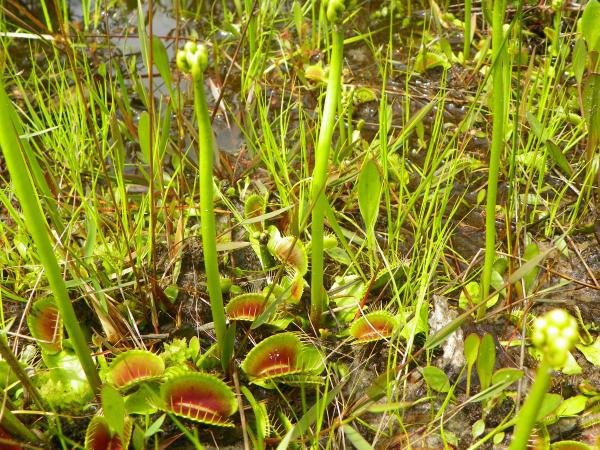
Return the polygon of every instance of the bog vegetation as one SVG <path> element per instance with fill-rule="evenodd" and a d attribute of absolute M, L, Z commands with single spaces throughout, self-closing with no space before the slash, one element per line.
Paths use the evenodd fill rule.
<path fill-rule="evenodd" d="M 597 250 L 600 237 L 600 1 L 512 1 L 217 0 L 127 1 L 5 0 L 0 13 L 0 448 L 127 449 L 163 448 L 328 449 L 480 448 L 587 449 L 600 448 L 600 261 Z"/>

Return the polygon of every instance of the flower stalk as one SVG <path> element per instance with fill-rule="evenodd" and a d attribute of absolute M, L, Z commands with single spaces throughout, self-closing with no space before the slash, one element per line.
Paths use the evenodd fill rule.
<path fill-rule="evenodd" d="M 543 359 L 538 368 L 533 385 L 516 419 L 515 429 L 509 450 L 521 450 L 526 449 L 531 431 L 537 419 L 538 413 L 550 384 L 551 378 L 550 374 L 553 367 L 561 367 L 566 363 L 569 353 L 578 340 L 577 321 L 563 309 L 556 309 L 535 320 L 531 337 L 534 344 L 543 354 Z"/>
<path fill-rule="evenodd" d="M 219 353 L 223 359 L 225 353 L 227 330 L 218 266 L 215 217 L 213 201 L 214 196 L 213 187 L 213 162 L 214 158 L 212 130 L 204 86 L 204 72 L 208 65 L 208 53 L 206 47 L 192 42 L 187 42 L 182 50 L 178 52 L 176 59 L 178 68 L 185 73 L 191 73 L 192 77 L 194 93 L 194 103 L 199 132 L 199 177 L 200 193 L 201 227 L 204 263 L 212 315 Z M 227 365 L 228 361 L 222 361 L 223 366 Z"/>
<path fill-rule="evenodd" d="M 331 38 L 332 46 L 328 79 L 323 111 L 315 155 L 315 166 L 313 172 L 311 190 L 311 201 L 313 205 L 311 221 L 311 240 L 312 244 L 311 267 L 311 319 L 315 327 L 319 325 L 325 305 L 325 296 L 323 284 L 323 260 L 324 219 L 326 208 L 325 188 L 327 182 L 329 158 L 335 123 L 336 112 L 341 96 L 341 87 L 344 37 L 341 25 L 341 18 L 346 6 L 344 0 L 326 0 L 324 4 L 328 21 L 331 23 Z"/>

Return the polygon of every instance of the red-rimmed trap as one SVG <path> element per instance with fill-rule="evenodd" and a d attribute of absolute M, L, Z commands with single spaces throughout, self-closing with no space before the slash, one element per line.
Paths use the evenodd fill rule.
<path fill-rule="evenodd" d="M 109 380 L 116 388 L 125 388 L 146 380 L 159 378 L 163 375 L 165 368 L 163 359 L 151 352 L 143 350 L 129 350 L 118 355 L 112 362 L 109 368 Z"/>
<path fill-rule="evenodd" d="M 396 317 L 387 311 L 374 311 L 367 314 L 354 321 L 350 328 L 350 335 L 354 338 L 356 343 L 363 343 L 390 338 L 398 326 L 398 321 Z"/>
<path fill-rule="evenodd" d="M 32 307 L 27 317 L 28 326 L 31 334 L 37 341 L 42 350 L 51 353 L 56 353 L 62 351 L 63 331 L 63 323 L 57 306 L 53 298 L 45 298 L 35 302 Z"/>
<path fill-rule="evenodd" d="M 234 426 L 228 418 L 237 411 L 237 401 L 234 393 L 228 385 L 214 376 L 203 373 L 187 373 L 172 378 L 164 382 L 161 387 L 161 397 L 164 404 L 164 409 L 182 417 L 208 424 L 220 426 Z"/>

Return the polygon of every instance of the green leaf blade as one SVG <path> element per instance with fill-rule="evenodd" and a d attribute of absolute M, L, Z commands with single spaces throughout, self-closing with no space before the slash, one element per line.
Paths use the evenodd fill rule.
<path fill-rule="evenodd" d="M 583 35 L 587 42 L 590 51 L 600 51 L 600 27 L 598 26 L 600 23 L 600 2 L 594 0 L 590 0 L 587 4 L 581 19 L 581 27 Z"/>
<path fill-rule="evenodd" d="M 430 388 L 438 392 L 448 392 L 451 386 L 448 378 L 444 371 L 436 367 L 432 366 L 426 366 L 421 371 L 424 378 Z"/>
<path fill-rule="evenodd" d="M 490 385 L 492 380 L 493 370 L 495 365 L 496 353 L 494 338 L 488 333 L 483 336 L 480 345 L 476 368 L 482 390 L 487 389 Z"/>
<path fill-rule="evenodd" d="M 105 417 L 107 422 L 111 428 L 115 432 L 122 438 L 125 426 L 126 410 L 124 400 L 118 391 L 110 385 L 106 384 L 101 388 L 101 400 L 103 409 L 105 413 Z"/>
<path fill-rule="evenodd" d="M 381 194 L 381 178 L 376 164 L 373 160 L 369 160 L 364 166 L 359 176 L 358 183 L 358 192 L 359 208 L 368 233 L 372 233 L 377 219 Z"/>

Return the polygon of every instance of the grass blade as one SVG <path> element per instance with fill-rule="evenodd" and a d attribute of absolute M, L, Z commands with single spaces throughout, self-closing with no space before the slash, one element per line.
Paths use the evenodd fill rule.
<path fill-rule="evenodd" d="M 350 425 L 343 425 L 342 429 L 345 435 L 352 444 L 357 450 L 372 450 L 373 448 L 363 436 Z"/>

